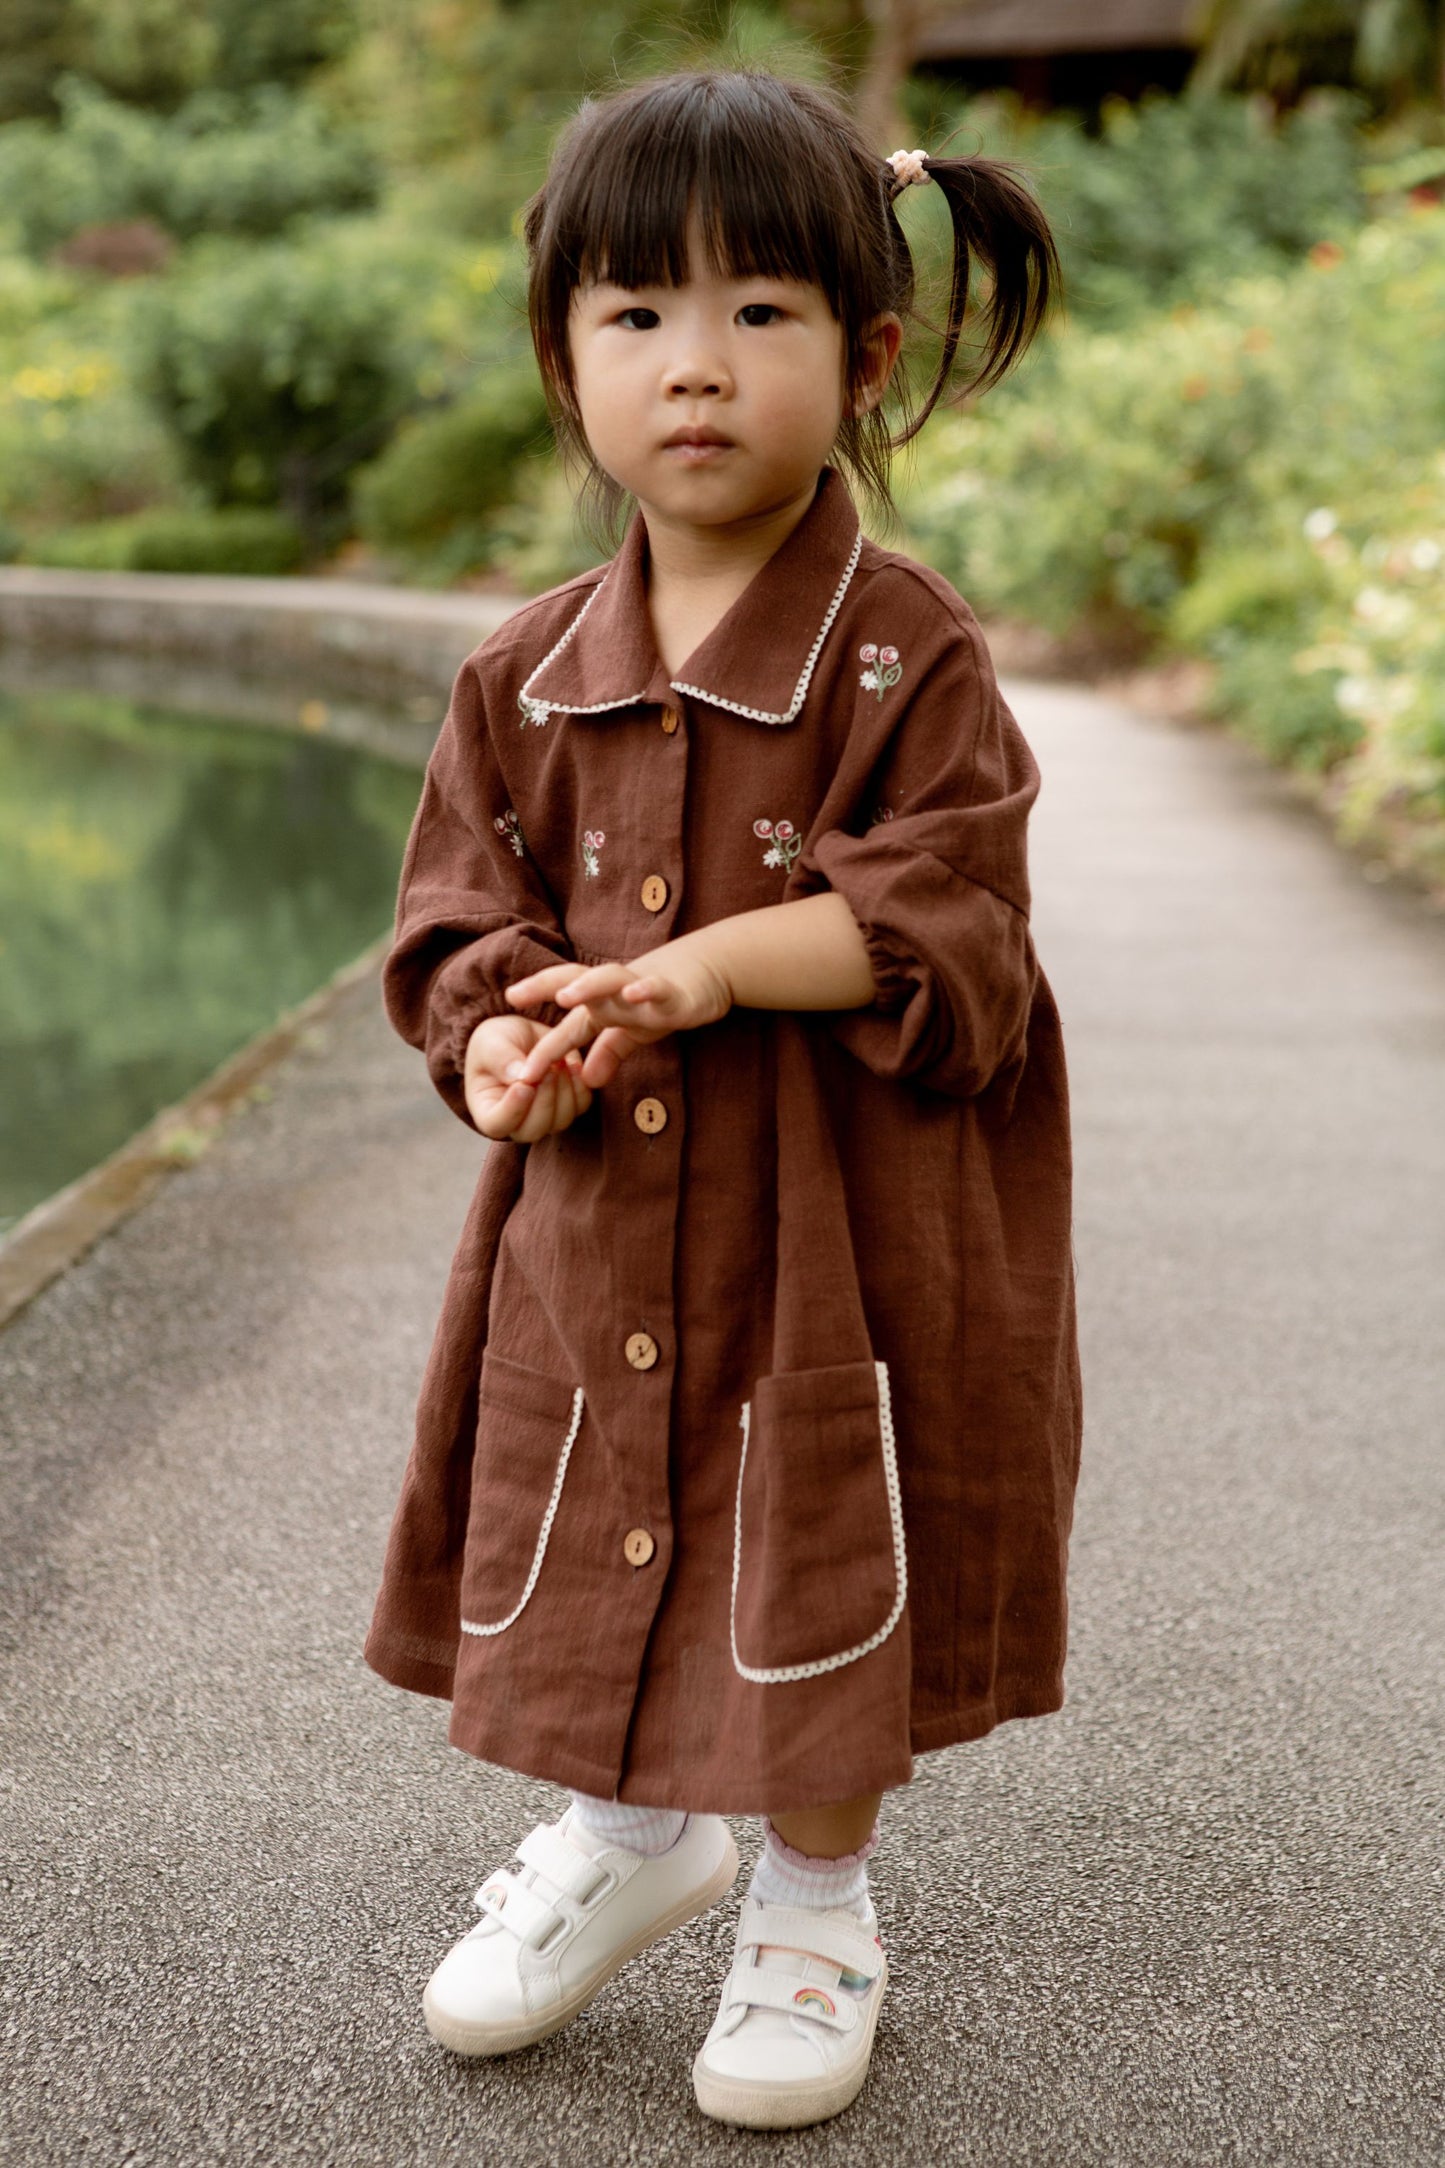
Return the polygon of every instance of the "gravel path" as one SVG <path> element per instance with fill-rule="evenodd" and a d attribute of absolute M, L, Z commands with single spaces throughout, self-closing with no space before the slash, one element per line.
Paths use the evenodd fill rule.
<path fill-rule="evenodd" d="M 1010 690 L 1046 777 L 1033 826 L 1037 941 L 1065 1017 L 1074 1099 L 1087 1426 L 1075 1550 L 1070 1702 L 1062 1714 L 926 1760 L 890 1809 L 874 1880 L 894 1972 L 868 2092 L 838 2123 L 777 2139 L 737 2134 L 696 2114 L 687 2073 L 730 1948 L 730 1905 L 621 1976 L 567 2034 L 507 2063 L 468 2066 L 433 2049 L 418 2021 L 419 1984 L 465 1924 L 480 1873 L 561 1796 L 449 1750 L 443 1708 L 385 1688 L 359 1658 L 420 1372 L 481 1145 L 443 1108 L 364 981 L 219 1142 L 0 1335 L 4 1713 L 3 2162 L 533 2167 L 643 2163 L 1109 2164 L 1430 2163 L 1445 2157 L 1442 1991 L 1445 1428 L 1440 1325 L 1445 1274 L 1445 922 L 1405 891 L 1368 884 L 1276 777 L 1227 740 L 1149 721 L 1076 690 L 1019 684 Z"/>

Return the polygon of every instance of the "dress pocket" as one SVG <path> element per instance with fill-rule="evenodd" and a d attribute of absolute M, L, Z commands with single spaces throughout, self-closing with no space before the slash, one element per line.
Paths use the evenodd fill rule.
<path fill-rule="evenodd" d="M 775 1373 L 759 1380 L 741 1415 L 742 1443 L 736 1499 L 731 1617 L 732 1657 L 740 1676 L 757 1683 L 783 1683 L 822 1674 L 867 1656 L 892 1634 L 907 1601 L 905 1539 L 887 1367 L 882 1361 L 858 1361 L 811 1370 Z"/>
<path fill-rule="evenodd" d="M 486 1350 L 483 1355 L 479 1386 L 478 1423 L 462 1581 L 462 1632 L 483 1638 L 500 1634 L 517 1621 L 536 1587 L 583 1413 L 584 1389 Z"/>

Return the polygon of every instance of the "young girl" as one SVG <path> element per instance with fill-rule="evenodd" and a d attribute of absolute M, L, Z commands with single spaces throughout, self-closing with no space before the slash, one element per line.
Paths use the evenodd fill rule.
<path fill-rule="evenodd" d="M 740 2125 L 801 2126 L 845 2108 L 864 2082 L 887 1971 L 866 1880 L 881 1794 L 910 1780 L 913 1756 L 1061 1706 L 1066 1555 L 1080 1440 L 1067 1088 L 1058 1012 L 1032 946 L 1024 827 L 1040 781 L 969 608 L 940 576 L 863 538 L 842 469 L 885 504 L 887 463 L 949 383 L 976 251 L 992 275 L 974 387 L 1001 376 L 1037 330 L 1058 280 L 1051 236 L 1031 195 L 998 163 L 871 152 L 846 114 L 815 89 L 748 71 L 671 75 L 582 108 L 527 213 L 532 334 L 564 445 L 586 463 L 594 505 L 634 507 L 617 556 L 517 612 L 461 666 L 408 844 L 383 995 L 453 1112 L 493 1143 L 454 1257 L 365 1656 L 389 1682 L 451 1699 L 450 1740 L 475 1756 L 568 1787 L 571 1803 L 477 1891 L 483 1919 L 438 1966 L 423 2004 L 432 2035 L 459 2054 L 500 2055 L 566 2025 L 617 1969 L 730 1889 L 738 1860 L 723 1814 L 764 1816 L 764 1851 L 742 1905 L 735 1959 L 693 2074 L 703 2112 Z M 917 182 L 940 187 L 954 224 L 953 290 L 935 382 L 895 436 L 882 414 L 914 288 L 895 196 Z"/>

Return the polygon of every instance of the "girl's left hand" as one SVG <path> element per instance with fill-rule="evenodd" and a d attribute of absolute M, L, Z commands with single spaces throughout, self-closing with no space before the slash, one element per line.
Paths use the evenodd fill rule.
<path fill-rule="evenodd" d="M 535 1084 L 547 1074 L 549 1065 L 577 1046 L 592 1042 L 582 1067 L 581 1082 L 595 1090 L 610 1082 L 628 1053 L 680 1029 L 689 1029 L 720 1020 L 733 1004 L 726 977 L 689 936 L 627 962 L 588 966 L 570 963 L 547 967 L 508 986 L 506 996 L 518 1009 L 550 999 L 575 1012 L 539 1039 L 521 1063 L 507 1072 Z"/>

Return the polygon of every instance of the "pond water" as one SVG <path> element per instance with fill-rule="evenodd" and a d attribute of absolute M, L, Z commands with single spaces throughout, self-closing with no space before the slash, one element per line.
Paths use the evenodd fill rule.
<path fill-rule="evenodd" d="M 0 1231 L 106 1155 L 390 927 L 402 851 L 421 787 L 419 769 L 311 733 L 275 729 L 89 692 L 8 689 L 0 681 Z"/>

